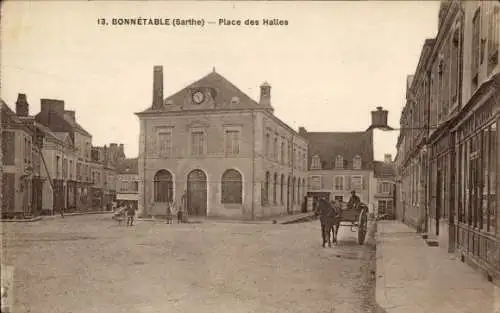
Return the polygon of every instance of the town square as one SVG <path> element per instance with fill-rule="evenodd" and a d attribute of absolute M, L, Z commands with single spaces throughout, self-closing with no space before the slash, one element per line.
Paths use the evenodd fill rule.
<path fill-rule="evenodd" d="M 231 1 L 63 2 L 7 1 L 2 4 L 0 124 L 1 142 L 1 312 L 104 312 L 193 312 L 500 313 L 499 121 L 500 117 L 500 1 L 442 1 L 276 2 Z"/>

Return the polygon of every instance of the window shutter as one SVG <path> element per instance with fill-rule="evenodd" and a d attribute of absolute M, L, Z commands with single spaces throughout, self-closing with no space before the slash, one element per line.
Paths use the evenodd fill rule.
<path fill-rule="evenodd" d="M 381 193 L 382 192 L 381 183 L 377 183 L 377 193 Z"/>
<path fill-rule="evenodd" d="M 361 176 L 362 188 L 364 190 L 366 190 L 366 180 L 364 176 Z"/>
<path fill-rule="evenodd" d="M 345 190 L 350 190 L 351 188 L 351 177 L 349 176 L 345 176 L 346 180 L 345 178 L 346 183 Z"/>

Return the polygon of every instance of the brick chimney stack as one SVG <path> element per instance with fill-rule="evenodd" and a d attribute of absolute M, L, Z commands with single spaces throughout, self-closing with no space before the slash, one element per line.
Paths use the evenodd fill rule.
<path fill-rule="evenodd" d="M 264 82 L 260 87 L 260 102 L 259 100 L 260 105 L 265 106 L 270 106 L 271 104 L 271 86 L 266 82 Z"/>
<path fill-rule="evenodd" d="M 161 66 L 154 66 L 153 88 L 153 99 L 152 108 L 155 109 L 159 109 L 164 106 L 163 105 L 163 67 Z"/>
<path fill-rule="evenodd" d="M 307 132 L 307 130 L 303 127 L 299 127 L 298 129 L 298 133 L 302 135 L 302 134 L 306 134 Z"/>
<path fill-rule="evenodd" d="M 70 118 L 73 122 L 76 122 L 76 114 L 74 110 L 65 110 L 64 112 L 66 116 Z"/>
<path fill-rule="evenodd" d="M 388 127 L 387 123 L 388 115 L 388 111 L 379 106 L 379 107 L 376 108 L 376 111 L 372 111 L 371 113 L 372 119 L 371 128 L 382 127 L 380 128 Z"/>
<path fill-rule="evenodd" d="M 16 103 L 16 115 L 25 117 L 29 115 L 29 103 L 28 105 L 26 94 L 19 93 L 18 96 Z"/>

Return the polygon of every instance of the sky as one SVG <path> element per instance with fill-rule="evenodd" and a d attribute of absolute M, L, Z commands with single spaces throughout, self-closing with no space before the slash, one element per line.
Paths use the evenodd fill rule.
<path fill-rule="evenodd" d="M 2 4 L 0 64 L 1 85 L 0 95 L 14 110 L 17 93 L 26 93 L 30 106 L 30 114 L 35 115 L 40 111 L 40 98 L 64 99 L 66 109 L 76 111 L 77 121 L 92 134 L 93 145 L 102 145 L 114 142 L 124 144 L 127 157 L 136 157 L 138 153 L 139 119 L 133 114 L 148 108 L 152 102 L 153 65 L 163 65 L 165 98 L 212 71 L 213 67 L 222 75 L 255 100 L 259 100 L 259 86 L 266 80 L 272 87 L 272 104 L 278 117 L 296 130 L 302 125 L 309 131 L 363 131 L 370 125 L 371 111 L 380 105 L 389 111 L 389 125 L 398 128 L 400 115 L 405 102 L 406 76 L 414 73 L 424 41 L 436 35 L 439 1 L 351 2 L 215 2 L 210 1 L 196 2 L 71 1 L 37 2 L 7 1 Z M 139 18 L 204 19 L 204 26 L 139 25 L 110 25 L 113 18 Z M 398 133 L 376 131 L 375 136 L 375 159 L 382 160 L 385 153 L 396 155 L 395 145 Z M 218 26 L 218 19 L 259 20 L 260 26 Z M 287 20 L 287 26 L 262 26 L 262 19 Z M 100 18 L 105 18 L 110 24 L 98 25 Z"/>

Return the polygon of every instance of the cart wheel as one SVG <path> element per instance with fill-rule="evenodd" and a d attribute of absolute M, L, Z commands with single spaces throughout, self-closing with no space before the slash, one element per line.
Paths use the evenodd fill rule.
<path fill-rule="evenodd" d="M 365 209 L 363 209 L 359 216 L 358 221 L 358 244 L 363 245 L 366 237 L 367 231 L 367 210 Z"/>

